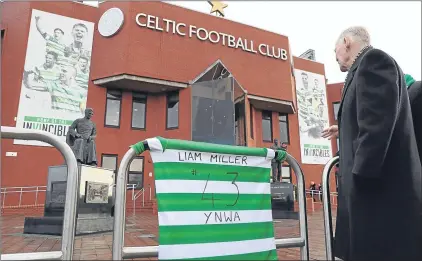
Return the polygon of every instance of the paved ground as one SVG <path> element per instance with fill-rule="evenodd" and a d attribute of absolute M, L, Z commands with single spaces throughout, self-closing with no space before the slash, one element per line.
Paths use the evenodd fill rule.
<path fill-rule="evenodd" d="M 11 253 L 36 252 L 53 251 L 60 250 L 61 237 L 30 235 L 22 235 L 24 216 L 3 216 L 1 224 L 2 236 L 2 250 L 3 254 Z M 158 229 L 157 225 L 158 221 L 156 216 L 148 213 L 140 213 L 135 216 L 128 214 L 126 222 L 125 246 L 148 246 L 157 245 L 157 241 Z M 105 233 L 92 236 L 77 236 L 75 241 L 74 254 L 74 260 L 111 260 L 112 233 Z M 321 210 L 316 212 L 308 214 L 310 256 L 312 260 L 321 260 L 325 259 L 324 227 Z M 274 223 L 277 238 L 285 238 L 298 237 L 299 234 L 298 221 L 290 220 L 281 220 Z M 299 249 L 293 248 L 289 249 L 278 249 L 279 260 L 299 260 Z M 137 259 L 135 260 L 157 260 L 155 258 Z"/>

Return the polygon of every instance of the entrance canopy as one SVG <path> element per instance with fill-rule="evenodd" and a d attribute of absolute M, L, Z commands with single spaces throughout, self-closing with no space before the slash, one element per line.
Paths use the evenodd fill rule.
<path fill-rule="evenodd" d="M 290 114 L 295 113 L 294 107 L 292 102 L 288 101 L 286 101 L 270 98 L 257 96 L 255 95 L 248 94 L 247 97 L 249 101 L 256 109 L 263 110 L 273 111 L 277 112 Z"/>
<path fill-rule="evenodd" d="M 108 88 L 129 90 L 145 92 L 150 93 L 156 93 L 170 91 L 187 88 L 189 84 L 164 80 L 131 75 L 125 74 L 120 75 L 112 76 L 100 79 L 94 80 L 94 84 L 103 87 Z"/>

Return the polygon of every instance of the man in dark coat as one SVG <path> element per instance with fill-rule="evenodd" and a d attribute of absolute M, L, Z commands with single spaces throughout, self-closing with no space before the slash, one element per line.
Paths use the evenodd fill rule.
<path fill-rule="evenodd" d="M 418 154 L 409 100 L 402 72 L 396 61 L 383 51 L 370 47 L 370 38 L 368 33 L 363 27 L 353 27 L 344 31 L 340 36 L 335 48 L 336 58 L 342 71 L 348 72 L 338 113 L 340 152 L 338 212 L 334 246 L 335 256 L 347 261 L 358 261 L 381 260 L 385 261 L 410 260 L 422 260 L 421 237 L 420 233 L 421 219 L 421 164 Z"/>
<path fill-rule="evenodd" d="M 415 81 L 411 83 L 410 83 L 408 87 L 409 99 L 411 104 L 414 127 L 419 155 L 421 161 L 422 163 L 422 86 L 421 81 Z M 421 250 L 422 248 L 422 240 L 420 241 L 421 245 Z M 422 221 L 422 214 L 421 216 L 421 223 Z M 422 230 L 421 233 L 422 235 Z"/>

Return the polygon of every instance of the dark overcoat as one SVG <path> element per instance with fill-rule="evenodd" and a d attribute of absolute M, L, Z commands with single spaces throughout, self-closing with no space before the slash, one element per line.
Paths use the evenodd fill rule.
<path fill-rule="evenodd" d="M 422 158 L 422 86 L 421 81 L 416 81 L 408 88 L 409 98 L 411 104 L 413 119 L 414 126 L 417 144 L 420 158 Z"/>
<path fill-rule="evenodd" d="M 334 254 L 345 261 L 359 261 L 380 260 L 385 261 L 422 260 L 421 235 L 421 165 L 417 149 L 408 94 L 401 69 L 391 57 L 381 50 L 369 48 L 359 56 L 349 71 L 338 113 L 340 151 L 339 196 L 337 220 L 334 247 Z"/>

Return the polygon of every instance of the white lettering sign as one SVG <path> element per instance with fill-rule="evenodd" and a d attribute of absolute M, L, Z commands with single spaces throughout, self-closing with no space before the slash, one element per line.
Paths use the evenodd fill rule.
<path fill-rule="evenodd" d="M 144 27 L 152 30 L 175 34 L 182 36 L 187 36 L 190 38 L 196 38 L 202 41 L 208 41 L 214 44 L 222 44 L 222 45 L 252 53 L 258 53 L 264 56 L 282 60 L 287 60 L 287 52 L 285 49 L 262 43 L 257 45 L 251 40 L 245 39 L 221 32 L 214 31 L 210 31 L 204 28 L 193 26 L 195 25 L 188 25 L 171 20 L 141 13 L 136 15 L 136 22 L 140 27 Z"/>

